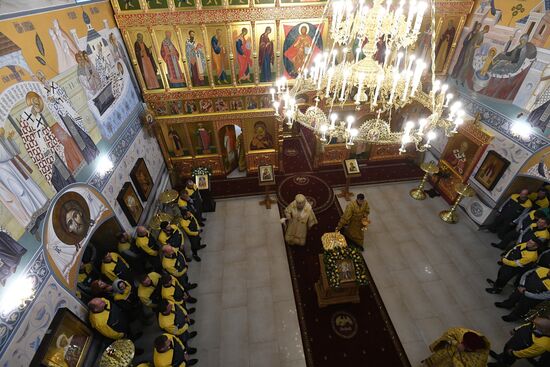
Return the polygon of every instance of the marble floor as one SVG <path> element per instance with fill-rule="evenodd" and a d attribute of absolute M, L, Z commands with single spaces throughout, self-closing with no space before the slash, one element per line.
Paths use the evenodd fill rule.
<path fill-rule="evenodd" d="M 198 331 L 198 336 L 192 340 L 192 345 L 198 347 L 199 367 L 306 367 L 282 232 L 277 207 L 267 210 L 258 204 L 262 197 L 243 198 L 217 201 L 216 212 L 207 214 L 206 228 L 203 235 L 207 248 L 201 251 L 202 262 L 190 262 L 190 280 L 200 285 L 192 293 L 197 299 L 194 330 Z"/>
<path fill-rule="evenodd" d="M 461 326 L 475 329 L 485 334 L 491 342 L 492 349 L 500 352 L 514 324 L 504 322 L 499 318 L 507 312 L 497 308 L 492 304 L 503 299 L 513 290 L 509 285 L 500 296 L 486 294 L 486 278 L 495 278 L 498 268 L 497 262 L 500 251 L 488 245 L 497 239 L 492 233 L 478 231 L 462 211 L 459 223 L 453 225 L 442 222 L 437 215 L 449 206 L 440 198 L 417 201 L 409 197 L 408 192 L 419 183 L 411 182 L 351 187 L 352 192 L 365 194 L 371 209 L 371 224 L 365 235 L 365 245 L 364 256 L 390 317 L 412 365 L 417 367 L 420 361 L 428 355 L 428 346 L 448 327 Z M 519 361 L 514 366 L 530 366 L 525 362 Z M 339 199 L 343 209 L 347 205 L 343 199 Z"/>
<path fill-rule="evenodd" d="M 479 330 L 488 337 L 494 350 L 500 351 L 513 325 L 500 320 L 505 311 L 493 307 L 493 302 L 505 298 L 485 293 L 485 277 L 494 278 L 498 268 L 496 261 L 500 252 L 488 245 L 496 238 L 493 234 L 477 231 L 462 212 L 459 224 L 449 225 L 439 220 L 437 213 L 449 206 L 440 198 L 415 201 L 408 196 L 408 191 L 419 183 L 411 182 L 352 187 L 352 192 L 364 192 L 371 207 L 371 224 L 365 236 L 366 245 L 364 255 L 375 282 L 411 363 L 415 367 L 429 354 L 428 345 L 449 327 L 463 326 Z M 190 279 L 200 285 L 192 293 L 197 299 L 194 330 L 199 334 L 191 343 L 198 348 L 199 367 L 306 367 L 282 233 L 277 208 L 268 210 L 258 205 L 261 196 L 217 201 L 216 213 L 207 213 L 207 224 L 204 237 L 208 247 L 201 251 L 202 262 L 190 262 Z M 340 204 L 344 208 L 346 204 L 341 198 Z M 516 366 L 527 366 L 522 361 Z M 511 287 L 502 293 L 508 295 Z"/>

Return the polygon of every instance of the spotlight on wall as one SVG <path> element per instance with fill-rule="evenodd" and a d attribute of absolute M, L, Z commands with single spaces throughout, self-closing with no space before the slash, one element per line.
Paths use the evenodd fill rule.
<path fill-rule="evenodd" d="M 0 302 L 0 313 L 3 315 L 7 315 L 11 312 L 19 307 L 24 305 L 26 301 L 28 301 L 32 299 L 34 295 L 34 282 L 33 278 L 29 277 L 20 277 L 10 281 L 8 287 L 4 291 L 3 296 Z"/>
<path fill-rule="evenodd" d="M 511 133 L 516 136 L 524 140 L 528 140 L 530 138 L 532 131 L 532 127 L 529 122 L 521 120 L 517 120 L 512 123 L 511 129 Z"/>
<path fill-rule="evenodd" d="M 103 177 L 112 170 L 114 165 L 107 155 L 103 155 L 97 159 L 97 170 L 101 178 L 102 177 Z"/>

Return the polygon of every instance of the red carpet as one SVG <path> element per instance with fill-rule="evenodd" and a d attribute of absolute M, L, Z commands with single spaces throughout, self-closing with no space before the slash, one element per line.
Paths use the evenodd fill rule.
<path fill-rule="evenodd" d="M 318 307 L 314 285 L 320 276 L 320 271 L 318 254 L 322 253 L 321 237 L 324 232 L 333 231 L 340 217 L 341 210 L 331 191 L 328 199 L 325 187 L 329 186 L 314 176 L 297 174 L 284 180 L 278 190 L 279 208 L 282 216 L 283 204 L 292 201 L 296 193 L 301 193 L 314 202 L 319 223 L 309 231 L 306 246 L 286 246 L 306 359 L 308 367 L 347 366 L 351 367 L 374 366 L 389 367 L 410 366 L 405 353 L 399 341 L 370 274 L 368 274 L 369 284 L 360 290 L 361 303 L 357 304 L 346 304 L 329 306 L 322 309 Z M 336 332 L 337 324 L 336 320 L 341 314 L 354 321 L 345 326 L 343 335 Z M 320 210 L 318 203 L 330 202 Z"/>
<path fill-rule="evenodd" d="M 313 170 L 312 166 L 304 153 L 304 148 L 302 145 L 302 139 L 294 138 L 296 139 L 288 139 L 284 140 L 283 145 L 283 161 L 284 169 L 286 174 L 295 173 L 308 172 Z"/>

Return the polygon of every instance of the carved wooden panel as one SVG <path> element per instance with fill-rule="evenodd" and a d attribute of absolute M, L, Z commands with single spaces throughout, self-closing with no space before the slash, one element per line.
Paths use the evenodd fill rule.
<path fill-rule="evenodd" d="M 222 158 L 219 154 L 215 156 L 203 157 L 193 158 L 193 164 L 195 168 L 200 166 L 209 168 L 214 176 L 223 175 L 224 173 Z"/>
<path fill-rule="evenodd" d="M 345 144 L 336 144 L 332 145 L 326 145 L 323 151 L 319 154 L 317 162 L 318 166 L 340 165 L 345 159 L 349 158 L 350 150 L 346 148 Z"/>
<path fill-rule="evenodd" d="M 173 168 L 170 171 L 171 183 L 173 187 L 178 187 L 183 186 L 186 179 L 190 178 L 193 166 L 192 158 L 186 158 L 182 159 L 170 159 Z"/>
<path fill-rule="evenodd" d="M 397 160 L 407 158 L 414 158 L 417 152 L 408 152 L 401 154 L 399 152 L 400 144 L 394 144 L 390 145 L 388 144 L 371 144 L 371 151 L 368 159 L 369 161 L 392 160 Z"/>
<path fill-rule="evenodd" d="M 279 169 L 278 168 L 278 155 L 276 151 L 269 152 L 250 152 L 246 154 L 247 170 L 249 172 L 257 172 L 260 165 L 273 165 L 275 170 Z"/>

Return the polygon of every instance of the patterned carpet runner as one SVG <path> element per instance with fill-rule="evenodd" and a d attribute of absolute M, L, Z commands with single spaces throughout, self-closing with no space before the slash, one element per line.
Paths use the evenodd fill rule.
<path fill-rule="evenodd" d="M 322 252 L 321 237 L 324 232 L 333 231 L 340 217 L 341 210 L 330 186 L 315 174 L 302 174 L 298 173 L 280 181 L 277 192 L 280 212 L 299 193 L 303 194 L 312 205 L 319 222 L 308 234 L 306 246 L 286 246 L 305 355 L 308 367 L 351 366 L 349 367 L 378 366 L 398 367 L 410 365 L 370 275 L 368 285 L 361 288 L 360 293 L 361 303 L 336 305 L 323 308 L 318 307 L 314 285 L 320 277 L 320 271 L 318 255 Z M 300 153 L 291 159 L 307 160 L 300 148 Z M 292 158 L 285 155 L 285 168 L 286 160 Z"/>

